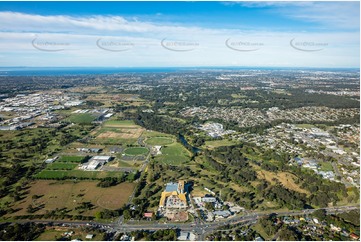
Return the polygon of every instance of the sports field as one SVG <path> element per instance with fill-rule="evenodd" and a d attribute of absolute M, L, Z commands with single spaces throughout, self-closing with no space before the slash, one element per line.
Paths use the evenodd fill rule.
<path fill-rule="evenodd" d="M 69 163 L 57 162 L 53 162 L 55 163 L 48 164 L 46 168 L 46 169 L 51 170 L 71 170 L 75 169 L 78 165 L 74 163 Z"/>
<path fill-rule="evenodd" d="M 74 114 L 69 117 L 69 121 L 73 123 L 84 124 L 91 124 L 91 122 L 95 120 L 96 117 L 94 115 L 86 113 L 82 114 Z"/>
<path fill-rule="evenodd" d="M 149 150 L 147 148 L 141 147 L 130 147 L 132 148 L 128 148 L 124 150 L 124 154 L 132 156 L 139 155 L 143 155 L 147 153 L 148 153 Z"/>
<path fill-rule="evenodd" d="M 170 144 L 172 145 L 162 147 L 161 151 L 163 155 L 159 155 L 155 157 L 155 161 L 161 162 L 172 165 L 181 165 L 190 160 L 190 154 L 181 144 L 177 143 Z"/>
<path fill-rule="evenodd" d="M 133 121 L 129 120 L 110 120 L 105 122 L 103 126 L 97 131 L 91 134 L 96 137 L 94 141 L 99 144 L 134 144 L 137 140 L 142 134 L 144 130 L 141 126 L 135 125 Z"/>
<path fill-rule="evenodd" d="M 169 145 L 173 143 L 175 141 L 171 138 L 167 137 L 152 137 L 145 140 L 145 142 L 146 144 L 151 145 L 161 145 L 159 146 Z"/>

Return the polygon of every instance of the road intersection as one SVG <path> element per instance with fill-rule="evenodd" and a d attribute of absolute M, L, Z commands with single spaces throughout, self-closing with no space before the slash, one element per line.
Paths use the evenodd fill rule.
<path fill-rule="evenodd" d="M 197 218 L 193 223 L 162 223 L 155 221 L 129 221 L 125 222 L 121 217 L 112 223 L 104 223 L 80 221 L 79 222 L 71 221 L 43 220 L 33 220 L 31 222 L 48 224 L 53 223 L 54 225 L 73 226 L 90 226 L 104 229 L 110 232 L 128 232 L 140 230 L 148 230 L 152 231 L 164 229 L 178 229 L 182 231 L 191 232 L 195 233 L 198 237 L 197 240 L 201 241 L 205 240 L 207 235 L 220 230 L 225 230 L 221 228 L 227 225 L 243 224 L 241 223 L 247 224 L 256 222 L 258 218 L 268 215 L 273 214 L 277 216 L 308 215 L 319 209 L 308 209 L 304 210 L 294 210 L 282 212 L 274 211 L 250 212 L 246 215 L 237 215 L 226 219 L 213 222 L 204 222 Z M 328 214 L 335 214 L 345 212 L 356 209 L 360 209 L 359 205 L 354 206 L 344 206 L 325 208 L 321 208 L 326 210 Z M 30 221 L 18 221 L 18 223 L 25 223 Z"/>

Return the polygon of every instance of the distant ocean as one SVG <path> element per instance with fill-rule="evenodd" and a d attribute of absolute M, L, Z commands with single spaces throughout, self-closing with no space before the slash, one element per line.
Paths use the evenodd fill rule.
<path fill-rule="evenodd" d="M 179 71 L 179 68 L 107 68 L 93 67 L 95 68 L 87 67 L 78 67 L 74 68 L 70 67 L 46 67 L 48 68 L 40 67 L 0 67 L 0 76 L 62 76 L 85 75 L 102 75 L 122 73 L 147 73 L 170 72 Z"/>
<path fill-rule="evenodd" d="M 156 73 L 183 72 L 206 71 L 226 71 L 249 70 L 283 70 L 287 71 L 296 70 L 304 70 L 327 71 L 359 71 L 359 69 L 353 68 L 296 68 L 274 67 L 159 67 L 135 68 L 127 67 L 129 68 L 119 67 L 120 68 L 112 67 L 0 67 L 0 76 L 64 76 L 87 75 L 99 75 L 133 73 Z"/>

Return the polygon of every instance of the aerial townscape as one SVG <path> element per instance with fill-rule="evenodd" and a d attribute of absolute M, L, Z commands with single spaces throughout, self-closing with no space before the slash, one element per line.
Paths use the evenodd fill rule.
<path fill-rule="evenodd" d="M 252 70 L 237 70 L 233 72 L 251 75 L 255 78 L 248 81 L 233 81 L 219 79 L 225 72 L 221 69 L 205 76 L 206 81 L 193 82 L 194 78 L 200 79 L 205 74 L 195 71 L 190 73 L 122 74 L 56 77 L 58 76 L 36 76 L 31 78 L 8 75 L 1 77 L 2 88 L 1 117 L 1 158 L 2 162 L 1 211 L 3 222 L 20 221 L 43 221 L 43 223 L 16 225 L 41 239 L 86 239 L 87 234 L 96 240 L 168 239 L 191 240 L 271 240 L 275 238 L 283 240 L 358 239 L 360 166 L 359 139 L 359 97 L 306 92 L 311 85 L 322 90 L 325 81 L 319 84 L 313 80 L 298 87 L 298 80 L 274 87 L 266 85 L 269 79 L 280 78 L 277 70 L 265 70 L 257 74 Z M 323 71 L 324 76 L 348 76 L 346 88 L 331 79 L 327 84 L 327 90 L 359 90 L 359 83 L 354 79 L 360 72 L 351 70 L 346 72 Z M 15 80 L 28 88 L 12 91 Z M 287 77 L 297 76 L 298 71 L 287 71 Z M 96 84 L 95 78 L 100 78 L 105 82 L 104 86 Z M 250 90 L 242 90 L 242 86 L 255 86 Z M 49 84 L 38 88 L 43 79 Z M 65 80 L 67 88 L 58 87 Z M 307 75 L 311 77 L 315 71 L 311 70 Z M 85 79 L 79 87 L 80 78 Z"/>
<path fill-rule="evenodd" d="M 315 240 L 360 241 L 360 69 L 356 67 L 321 67 L 310 64 L 323 50 L 302 51 L 292 46 L 296 61 L 305 57 L 312 67 L 279 66 L 256 67 L 213 65 L 182 67 L 175 67 L 150 59 L 154 45 L 148 46 L 149 52 L 137 53 L 127 49 L 109 51 L 110 44 L 97 50 L 101 52 L 93 59 L 91 49 L 77 57 L 70 54 L 78 49 L 56 49 L 44 51 L 40 48 L 69 48 L 66 44 L 59 46 L 54 42 L 36 46 L 37 41 L 29 41 L 40 56 L 24 57 L 17 65 L 0 61 L 0 92 L 0 240 L 5 241 L 177 241 L 311 241 Z M 187 2 L 167 3 L 109 3 L 91 2 L 87 11 L 95 13 L 91 16 L 77 8 L 71 13 L 72 3 L 40 3 L 37 10 L 30 2 L 23 5 L 0 3 L 0 22 L 10 23 L 7 28 L 0 27 L 0 32 L 8 39 L 9 33 L 23 35 L 29 20 L 29 33 L 36 32 L 32 27 L 46 26 L 49 21 L 57 28 L 57 38 L 79 32 L 79 42 L 88 25 L 98 31 L 103 30 L 102 24 L 110 24 L 104 31 L 117 30 L 118 23 L 124 25 L 120 30 L 136 34 L 165 28 L 175 36 L 189 27 L 161 26 L 152 22 L 172 18 L 161 11 L 185 11 L 185 6 L 195 6 L 196 11 L 203 13 L 201 7 L 206 6 L 215 12 L 215 18 L 221 21 L 226 11 L 230 14 L 257 11 L 281 14 L 283 10 L 306 9 L 311 6 L 314 12 L 324 6 L 334 9 L 338 2 L 292 4 L 250 2 L 246 3 L 191 3 Z M 100 66 L 115 57 L 121 59 L 126 57 L 131 65 L 134 56 L 145 58 L 148 67 L 61 67 L 26 64 L 26 60 L 47 60 L 50 64 L 58 58 L 72 66 L 91 60 Z M 186 55 L 199 45 L 170 45 L 165 37 L 160 43 L 167 58 L 190 61 Z M 113 6 L 128 6 L 128 17 L 133 15 L 134 6 L 143 6 L 139 20 L 116 17 Z M 349 2 L 341 8 L 338 16 L 348 22 L 348 11 L 360 5 Z M 251 61 L 258 48 L 232 54 L 245 55 Z M 154 7 L 157 11 L 148 23 L 144 19 Z M 0 56 L 8 56 L 0 39 Z M 40 11 L 38 15 L 21 10 L 26 8 Z M 291 22 L 298 28 L 303 28 L 296 17 Z M 133 46 L 120 43 L 116 48 L 137 48 Z M 63 15 L 47 15 L 40 12 L 45 10 Z M 325 56 L 338 63 L 328 51 Z M 197 27 L 191 31 L 208 31 Z M 228 40 L 224 43 L 231 45 L 236 43 Z M 353 48 L 359 50 L 359 41 Z M 49 26 L 48 35 L 54 34 Z M 359 65 L 359 52 L 355 64 Z M 217 10 L 225 12 L 217 16 Z M 283 55 L 279 53 L 281 66 Z M 99 38 L 96 45 L 103 43 Z M 254 48 L 252 44 L 243 47 Z M 13 61 L 10 55 L 7 62 Z"/>

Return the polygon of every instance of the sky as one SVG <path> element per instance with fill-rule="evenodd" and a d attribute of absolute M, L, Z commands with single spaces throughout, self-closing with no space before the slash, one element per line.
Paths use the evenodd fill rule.
<path fill-rule="evenodd" d="M 0 66 L 59 67 L 200 67 L 204 66 L 263 67 L 307 67 L 352 68 L 360 66 L 360 2 L 332 2 L 0 2 Z"/>

